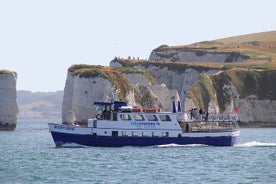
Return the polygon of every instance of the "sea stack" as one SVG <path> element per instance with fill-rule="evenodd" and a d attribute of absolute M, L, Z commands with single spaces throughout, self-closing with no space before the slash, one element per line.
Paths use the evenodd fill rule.
<path fill-rule="evenodd" d="M 16 99 L 17 97 L 16 93 L 16 89 L 17 73 L 15 72 L 4 70 L 0 70 L 0 131 L 11 130 L 15 130 L 17 121 L 18 111 L 18 107 Z"/>

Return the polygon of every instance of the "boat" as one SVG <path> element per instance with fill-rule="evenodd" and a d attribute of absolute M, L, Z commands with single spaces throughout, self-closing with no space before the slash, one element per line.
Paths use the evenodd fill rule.
<path fill-rule="evenodd" d="M 135 108 L 129 106 L 124 102 L 114 101 L 116 102 L 94 102 L 96 109 L 98 115 L 94 118 L 88 119 L 87 125 L 75 125 L 51 123 L 48 124 L 52 137 L 56 147 L 96 146 L 103 147 L 143 146 L 152 146 L 172 144 L 183 145 L 196 145 L 219 146 L 232 146 L 238 143 L 239 132 L 238 117 L 237 113 L 227 114 L 200 114 L 195 110 L 191 112 L 182 112 L 180 108 L 176 113 L 175 101 L 173 104 L 173 108 L 172 112 L 163 112 L 159 109 Z"/>

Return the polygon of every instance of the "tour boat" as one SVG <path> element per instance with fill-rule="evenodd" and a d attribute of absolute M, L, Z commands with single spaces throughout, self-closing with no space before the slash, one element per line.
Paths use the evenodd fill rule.
<path fill-rule="evenodd" d="M 196 110 L 189 112 L 181 112 L 180 104 L 177 113 L 175 103 L 173 103 L 173 108 L 172 112 L 160 112 L 160 109 L 146 108 L 134 108 L 129 106 L 124 102 L 93 102 L 96 107 L 97 115 L 94 119 L 88 119 L 87 125 L 73 125 L 49 123 L 48 125 L 56 147 L 69 147 L 88 146 L 111 147 L 136 146 L 151 146 L 172 144 L 183 145 L 197 145 L 220 146 L 232 146 L 238 142 L 239 133 L 238 116 L 236 113 L 230 114 L 206 114 L 200 113 Z"/>

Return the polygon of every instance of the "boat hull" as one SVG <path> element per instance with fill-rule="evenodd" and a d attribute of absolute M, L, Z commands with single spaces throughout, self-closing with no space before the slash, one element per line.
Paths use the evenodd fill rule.
<path fill-rule="evenodd" d="M 56 146 L 59 147 L 91 146 L 110 147 L 136 146 L 150 146 L 170 144 L 177 144 L 182 145 L 197 144 L 213 146 L 232 146 L 238 142 L 238 136 L 210 136 L 198 137 L 194 136 L 188 137 L 190 136 L 174 137 L 140 137 L 118 136 L 97 136 L 89 134 L 84 135 L 80 134 L 67 133 L 51 131 L 52 136 Z"/>

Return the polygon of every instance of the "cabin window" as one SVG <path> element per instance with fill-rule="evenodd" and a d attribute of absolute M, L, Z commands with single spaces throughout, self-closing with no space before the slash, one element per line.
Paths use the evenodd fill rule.
<path fill-rule="evenodd" d="M 122 131 L 122 136 L 128 136 L 128 132 L 126 131 Z"/>
<path fill-rule="evenodd" d="M 134 114 L 133 116 L 136 121 L 144 121 L 144 117 L 140 114 Z"/>
<path fill-rule="evenodd" d="M 152 137 L 159 137 L 159 132 L 152 132 Z"/>
<path fill-rule="evenodd" d="M 134 137 L 138 136 L 138 132 L 132 132 L 132 136 L 136 136 Z"/>
<path fill-rule="evenodd" d="M 159 115 L 160 120 L 163 121 L 171 121 L 171 119 L 169 115 Z"/>
<path fill-rule="evenodd" d="M 149 132 L 142 132 L 142 136 L 147 137 L 149 136 Z"/>
<path fill-rule="evenodd" d="M 168 137 L 169 136 L 169 132 L 162 132 L 162 137 Z"/>
<path fill-rule="evenodd" d="M 113 112 L 113 121 L 117 121 L 117 112 Z"/>
<path fill-rule="evenodd" d="M 112 131 L 112 136 L 117 137 L 118 135 L 118 131 Z"/>
<path fill-rule="evenodd" d="M 157 115 L 151 114 L 147 114 L 149 115 L 145 115 L 148 121 L 158 121 L 157 117 L 155 116 Z"/>
<path fill-rule="evenodd" d="M 120 116 L 121 120 L 128 121 L 132 120 L 131 119 L 130 115 L 128 114 L 120 114 Z"/>

